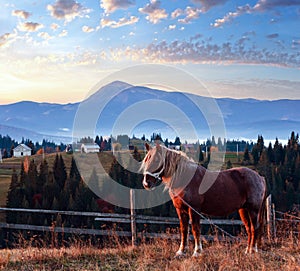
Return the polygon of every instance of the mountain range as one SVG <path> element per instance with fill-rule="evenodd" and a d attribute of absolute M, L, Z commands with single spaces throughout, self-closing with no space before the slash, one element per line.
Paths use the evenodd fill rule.
<path fill-rule="evenodd" d="M 300 100 L 276 100 L 272 101 L 266 100 L 219 98 L 214 99 L 193 94 L 166 91 L 140 86 L 133 86 L 123 82 L 115 81 L 101 88 L 81 103 L 58 104 L 48 103 L 40 103 L 29 101 L 24 101 L 12 104 L 0 105 L 0 134 L 5 135 L 7 134 L 19 141 L 22 137 L 31 139 L 35 141 L 40 141 L 44 138 L 58 142 L 68 143 L 72 141 L 73 126 L 77 129 L 76 122 L 81 117 L 82 126 L 89 125 L 93 126 L 87 130 L 94 130 L 94 134 L 85 134 L 92 136 L 96 134 L 103 135 L 111 135 L 114 129 L 122 134 L 122 127 L 137 135 L 145 135 L 149 137 L 153 132 L 161 133 L 162 137 L 172 140 L 176 133 L 184 140 L 189 140 L 189 127 L 188 122 L 193 126 L 199 138 L 204 139 L 210 136 L 210 125 L 201 106 L 207 106 L 216 102 L 224 121 L 227 138 L 256 140 L 258 135 L 263 135 L 264 139 L 274 140 L 276 137 L 285 141 L 292 131 L 299 132 L 300 124 Z M 122 120 L 124 114 L 126 121 L 119 124 L 119 129 L 115 129 L 114 125 Z M 131 117 L 135 118 L 140 122 L 131 124 Z M 86 118 L 82 114 L 86 109 Z"/>

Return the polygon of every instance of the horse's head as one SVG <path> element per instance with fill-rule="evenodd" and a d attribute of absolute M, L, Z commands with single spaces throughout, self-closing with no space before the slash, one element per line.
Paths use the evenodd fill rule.
<path fill-rule="evenodd" d="M 165 168 L 165 164 L 163 152 L 163 147 L 158 144 L 155 147 L 151 148 L 147 142 L 145 145 L 147 150 L 147 154 L 144 159 L 142 165 L 144 178 L 143 181 L 143 185 L 145 189 L 149 190 L 153 190 L 155 187 L 161 183 L 163 174 Z"/>

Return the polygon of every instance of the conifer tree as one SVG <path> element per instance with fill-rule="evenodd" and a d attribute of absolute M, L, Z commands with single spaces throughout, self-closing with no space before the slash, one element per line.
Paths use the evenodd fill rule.
<path fill-rule="evenodd" d="M 273 149 L 274 161 L 275 164 L 278 165 L 282 164 L 284 161 L 284 151 L 282 146 L 283 145 L 279 143 L 278 138 L 276 138 Z"/>
<path fill-rule="evenodd" d="M 297 193 L 297 191 L 300 192 L 300 180 L 299 182 L 300 176 L 300 154 L 298 151 L 297 158 L 295 160 L 295 168 L 293 178 L 293 183 L 294 189 Z"/>
<path fill-rule="evenodd" d="M 267 150 L 267 155 L 269 163 L 273 163 L 275 162 L 273 149 L 272 146 L 271 142 L 270 142 L 268 147 Z"/>
<path fill-rule="evenodd" d="M 80 182 L 81 178 L 81 176 L 76 164 L 75 160 L 72 156 L 70 171 L 69 174 L 69 178 L 67 179 L 66 184 L 67 188 L 66 188 L 70 194 L 71 194 L 74 199 L 75 195 L 75 194 Z"/>
<path fill-rule="evenodd" d="M 232 168 L 232 164 L 230 160 L 228 160 L 226 165 L 226 169 L 228 169 Z"/>
<path fill-rule="evenodd" d="M 74 178 L 73 177 L 77 179 L 79 181 L 81 177 L 81 176 L 77 167 L 74 157 L 72 157 L 71 163 L 70 172 L 69 174 L 70 178 Z"/>
<path fill-rule="evenodd" d="M 54 176 L 52 172 L 50 171 L 49 173 L 47 182 L 44 184 L 43 189 L 43 195 L 42 208 L 45 209 L 52 209 L 52 206 L 54 198 L 57 193 L 56 192 L 57 188 L 56 188 L 57 186 L 54 180 Z"/>
<path fill-rule="evenodd" d="M 201 145 L 200 144 L 198 148 L 199 154 L 199 160 L 198 158 L 199 163 L 203 162 L 204 160 L 204 155 L 203 154 Z"/>
<path fill-rule="evenodd" d="M 11 182 L 8 191 L 6 205 L 7 208 L 13 208 L 20 207 L 20 200 L 18 190 L 19 186 L 18 177 L 16 172 L 14 168 L 13 173 L 11 178 Z M 6 218 L 8 223 L 15 223 L 17 214 L 16 213 L 8 212 L 7 213 Z"/>
<path fill-rule="evenodd" d="M 54 178 L 56 182 L 56 183 L 61 190 L 64 188 L 65 182 L 67 178 L 66 168 L 62 157 L 61 155 L 56 154 L 56 155 L 53 168 Z"/>
<path fill-rule="evenodd" d="M 94 194 L 99 195 L 100 192 L 99 179 L 97 175 L 96 169 L 94 167 L 91 174 L 91 175 L 88 181 L 88 186 L 89 188 Z"/>
<path fill-rule="evenodd" d="M 34 161 L 35 160 L 31 160 L 30 164 L 29 165 L 28 176 L 28 180 L 29 182 L 27 186 L 33 187 L 32 188 L 33 192 L 36 193 L 37 182 L 38 176 L 37 167 Z"/>
<path fill-rule="evenodd" d="M 92 196 L 91 198 L 91 193 L 90 191 L 82 180 L 81 180 L 79 184 L 79 186 L 76 192 L 75 199 L 74 197 L 75 205 L 74 203 L 75 210 L 80 211 L 87 211 L 88 205 L 90 203 Z"/>
<path fill-rule="evenodd" d="M 259 160 L 259 147 L 258 149 L 257 145 L 254 145 L 253 149 L 252 147 L 252 152 L 251 152 L 253 159 L 254 166 L 255 165 L 257 165 Z"/>
<path fill-rule="evenodd" d="M 42 193 L 43 191 L 43 187 L 47 182 L 48 180 L 49 170 L 47 161 L 44 159 L 41 164 L 40 166 L 40 170 L 39 175 L 37 180 L 37 184 L 36 191 L 38 193 Z"/>
<path fill-rule="evenodd" d="M 243 161 L 248 164 L 250 161 L 250 156 L 249 152 L 248 147 L 246 147 L 244 153 L 243 157 Z"/>

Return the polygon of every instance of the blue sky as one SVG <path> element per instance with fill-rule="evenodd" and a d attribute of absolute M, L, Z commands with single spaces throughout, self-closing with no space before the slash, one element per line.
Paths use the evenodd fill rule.
<path fill-rule="evenodd" d="M 168 1 L 150 0 L 86 0 L 12 1 L 0 0 L 0 103 L 4 104 L 23 100 L 29 100 L 65 103 L 79 101 L 83 99 L 94 85 L 110 74 L 133 65 L 153 63 L 174 66 L 189 72 L 203 83 L 208 89 L 212 96 L 221 97 L 270 99 L 272 100 L 281 98 L 300 99 L 300 0 L 263 0 L 241 1 L 215 0 L 172 0 Z"/>

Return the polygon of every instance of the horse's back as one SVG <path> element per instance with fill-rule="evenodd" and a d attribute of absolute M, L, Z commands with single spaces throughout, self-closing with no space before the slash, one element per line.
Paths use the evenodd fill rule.
<path fill-rule="evenodd" d="M 264 178 L 260 176 L 257 172 L 248 168 L 241 167 L 222 171 L 218 174 L 214 184 L 201 196 L 202 200 L 201 202 L 202 211 L 209 215 L 214 215 L 218 216 L 227 215 L 245 206 L 254 206 L 255 208 L 260 206 L 265 194 L 265 185 Z M 211 172 L 209 173 L 212 177 L 216 175 Z"/>
<path fill-rule="evenodd" d="M 236 184 L 241 186 L 245 192 L 247 197 L 247 201 L 250 203 L 256 204 L 254 203 L 260 204 L 261 202 L 264 198 L 266 191 L 266 183 L 264 178 L 255 171 L 251 169 L 245 167 L 242 167 L 238 168 L 234 168 L 227 171 L 229 172 L 232 177 L 232 178 L 236 183 Z"/>

